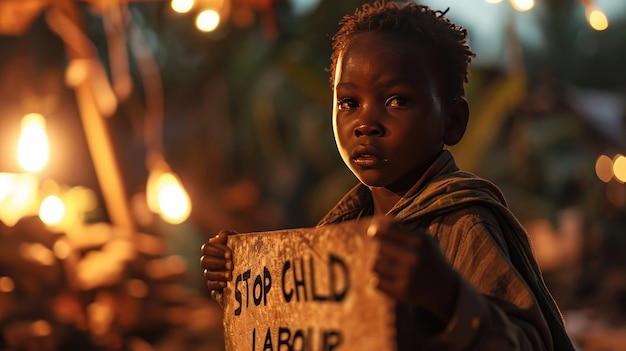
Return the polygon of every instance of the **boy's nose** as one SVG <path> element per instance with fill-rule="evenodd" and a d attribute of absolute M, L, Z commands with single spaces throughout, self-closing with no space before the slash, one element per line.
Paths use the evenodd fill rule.
<path fill-rule="evenodd" d="M 374 137 L 382 137 L 385 133 L 385 129 L 381 123 L 381 119 L 385 112 L 382 107 L 374 103 L 363 103 L 361 107 L 358 110 L 356 125 L 354 128 L 354 135 L 357 137 L 365 136 Z"/>
<path fill-rule="evenodd" d="M 376 123 L 362 123 L 355 127 L 354 132 L 354 133 L 356 137 L 365 136 L 383 136 L 384 134 L 384 130 L 382 126 Z"/>

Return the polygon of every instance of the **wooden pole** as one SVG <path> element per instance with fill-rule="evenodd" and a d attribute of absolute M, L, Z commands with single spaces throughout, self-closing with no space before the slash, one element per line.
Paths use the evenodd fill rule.
<path fill-rule="evenodd" d="M 74 86 L 77 104 L 91 156 L 111 222 L 116 228 L 127 229 L 129 238 L 135 229 L 120 172 L 116 160 L 108 129 L 102 114 L 97 105 L 94 87 L 90 75 Z M 65 17 L 76 31 L 72 31 L 64 38 L 70 62 L 77 59 L 86 60 L 86 62 L 99 62 L 97 56 L 84 35 L 84 25 L 80 16 L 75 0 L 59 0 L 56 4 L 61 13 Z"/>

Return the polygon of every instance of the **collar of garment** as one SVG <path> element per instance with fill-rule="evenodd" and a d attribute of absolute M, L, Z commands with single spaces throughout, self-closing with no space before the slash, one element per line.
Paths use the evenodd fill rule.
<path fill-rule="evenodd" d="M 460 171 L 455 162 L 453 155 L 446 149 L 439 156 L 430 166 L 423 175 L 389 213 L 401 221 L 414 220 L 427 215 L 453 210 L 470 202 L 486 202 L 506 207 L 506 201 L 498 188 L 490 182 L 467 172 Z M 324 225 L 368 216 L 373 214 L 373 201 L 369 188 L 362 184 L 358 184 L 349 191 L 339 202 L 317 225 Z"/>

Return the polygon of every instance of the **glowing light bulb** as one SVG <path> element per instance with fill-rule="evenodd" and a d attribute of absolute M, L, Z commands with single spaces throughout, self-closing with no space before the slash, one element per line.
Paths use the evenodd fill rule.
<path fill-rule="evenodd" d="M 0 173 L 0 202 L 1 202 L 6 198 L 7 198 L 9 194 L 11 191 L 14 181 L 15 177 L 13 174 L 9 173 Z"/>
<path fill-rule="evenodd" d="M 54 195 L 50 195 L 43 200 L 40 206 L 39 213 L 39 217 L 45 224 L 52 225 L 60 223 L 65 213 L 65 207 L 61 199 Z"/>
<path fill-rule="evenodd" d="M 36 172 L 44 168 L 48 160 L 49 154 L 49 149 L 48 140 L 45 129 L 45 118 L 41 115 L 34 112 L 23 117 L 22 121 L 21 134 L 18 143 L 18 160 L 21 166 L 26 170 L 32 172 Z"/>
<path fill-rule="evenodd" d="M 194 4 L 194 0 L 172 0 L 171 3 L 171 8 L 175 11 L 179 13 L 186 13 L 190 11 L 193 8 Z"/>
<path fill-rule="evenodd" d="M 595 168 L 597 177 L 603 182 L 608 183 L 613 177 L 613 160 L 606 155 L 600 155 L 596 161 Z"/>
<path fill-rule="evenodd" d="M 510 0 L 510 2 L 514 9 L 522 12 L 527 11 L 533 8 L 534 6 L 534 0 Z"/>
<path fill-rule="evenodd" d="M 623 183 L 626 183 L 626 156 L 622 155 L 617 155 L 614 160 L 613 163 L 613 171 L 615 178 L 619 181 Z"/>
<path fill-rule="evenodd" d="M 164 220 L 172 224 L 176 224 L 181 223 L 188 218 L 191 209 L 189 197 L 176 176 L 171 173 L 165 173 L 159 178 L 158 191 L 159 192 L 158 199 L 160 213 Z"/>
<path fill-rule="evenodd" d="M 15 283 L 12 278 L 11 278 L 7 276 L 4 276 L 0 277 L 0 292 L 7 293 L 14 291 L 15 287 Z"/>
<path fill-rule="evenodd" d="M 152 169 L 149 175 L 147 183 L 146 195 L 147 205 L 151 212 L 159 214 L 162 219 L 167 222 L 173 224 L 178 224 L 183 222 L 189 217 L 191 210 L 191 202 L 188 195 L 177 176 L 170 171 L 165 162 L 158 162 Z"/>
<path fill-rule="evenodd" d="M 44 320 L 38 320 L 33 322 L 32 322 L 30 326 L 31 335 L 41 337 L 50 335 L 52 331 L 52 327 L 51 327 L 50 323 Z"/>
<path fill-rule="evenodd" d="M 605 14 L 600 10 L 596 8 L 587 8 L 586 13 L 587 20 L 590 25 L 593 29 L 598 31 L 602 31 L 608 28 L 608 20 Z"/>
<path fill-rule="evenodd" d="M 205 10 L 198 14 L 196 21 L 196 26 L 199 30 L 204 32 L 208 32 L 212 31 L 216 29 L 220 22 L 220 15 L 214 10 Z"/>
<path fill-rule="evenodd" d="M 39 207 L 39 184 L 36 176 L 32 173 L 14 174 L 0 173 L 0 221 L 9 226 L 14 226 L 22 217 L 30 215 L 36 215 Z"/>

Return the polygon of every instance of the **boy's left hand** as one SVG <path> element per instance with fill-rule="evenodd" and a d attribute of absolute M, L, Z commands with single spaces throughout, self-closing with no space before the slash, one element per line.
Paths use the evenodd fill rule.
<path fill-rule="evenodd" d="M 374 265 L 374 272 L 378 278 L 377 288 L 394 298 L 399 302 L 412 305 L 429 311 L 443 323 L 447 324 L 451 317 L 455 307 L 457 294 L 461 278 L 444 257 L 433 238 L 426 233 L 406 230 L 389 217 L 374 217 L 368 229 L 368 234 L 380 241 L 380 249 Z"/>

